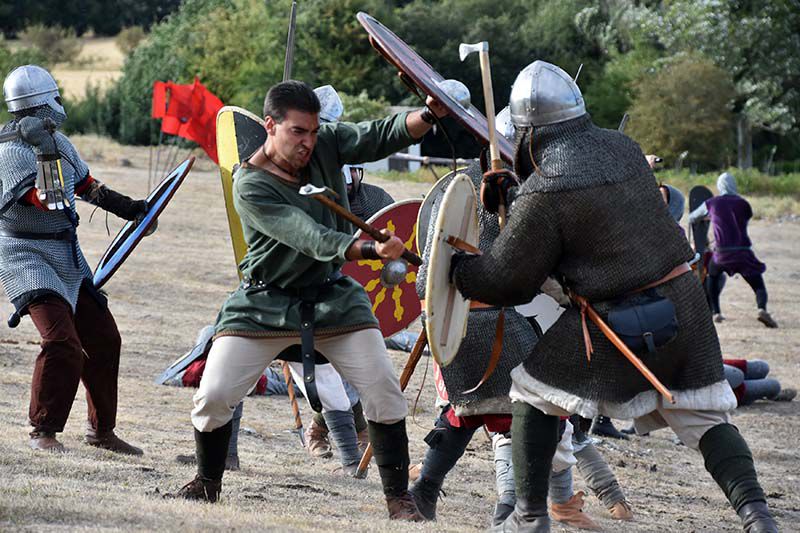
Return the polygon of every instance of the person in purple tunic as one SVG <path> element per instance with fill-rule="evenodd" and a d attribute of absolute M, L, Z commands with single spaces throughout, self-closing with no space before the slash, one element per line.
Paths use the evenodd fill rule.
<path fill-rule="evenodd" d="M 767 266 L 758 260 L 752 250 L 752 244 L 747 232 L 747 225 L 753 214 L 750 204 L 738 194 L 734 176 L 727 172 L 718 176 L 717 187 L 720 194 L 706 201 L 689 215 L 690 224 L 707 216 L 712 224 L 715 244 L 713 254 L 708 266 L 708 289 L 715 322 L 722 322 L 724 318 L 721 313 L 719 299 L 726 275 L 740 274 L 754 291 L 758 309 L 757 319 L 769 328 L 777 328 L 778 324 L 767 311 L 767 292 L 763 278 Z"/>

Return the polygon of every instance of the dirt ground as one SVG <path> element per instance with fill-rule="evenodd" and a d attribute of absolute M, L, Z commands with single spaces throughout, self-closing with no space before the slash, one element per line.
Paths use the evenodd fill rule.
<path fill-rule="evenodd" d="M 80 390 L 62 439 L 70 452 L 62 455 L 37 454 L 27 448 L 27 410 L 31 369 L 38 350 L 38 335 L 27 317 L 16 330 L 0 325 L 0 530 L 98 530 L 479 531 L 487 528 L 495 500 L 491 445 L 485 435 L 478 432 L 467 453 L 445 483 L 446 496 L 440 501 L 438 523 L 417 525 L 388 522 L 376 470 L 364 481 L 341 478 L 332 472 L 338 461 L 311 460 L 291 432 L 291 411 L 286 397 L 250 397 L 245 403 L 240 452 L 243 470 L 225 476 L 223 502 L 211 505 L 164 500 L 161 494 L 176 490 L 193 477 L 193 468 L 175 463 L 174 456 L 194 449 L 190 419 L 192 390 L 154 385 L 153 380 L 175 359 L 190 348 L 199 329 L 213 321 L 224 298 L 237 284 L 218 174 L 207 161 L 193 171 L 161 219 L 158 233 L 145 241 L 106 287 L 123 340 L 118 425 L 118 434 L 145 449 L 144 458 L 119 457 L 81 444 L 87 405 Z M 601 440 L 598 445 L 619 478 L 637 515 L 635 522 L 619 524 L 611 520 L 596 498 L 589 496 L 587 510 L 608 531 L 738 531 L 738 520 L 705 470 L 700 455 L 674 443 L 672 431 L 665 430 L 626 442 Z M 769 331 L 755 321 L 754 297 L 742 279 L 730 280 L 722 297 L 727 321 L 718 328 L 726 355 L 763 358 L 769 361 L 773 374 L 786 386 L 800 386 L 798 358 L 800 223 L 757 221 L 751 231 L 759 257 L 770 266 L 766 276 L 771 309 L 782 328 Z M 800 530 L 800 402 L 762 403 L 735 411 L 735 421 L 753 450 L 761 480 L 783 531 Z M 95 175 L 118 190 L 139 198 L 147 193 L 147 151 L 130 149 L 102 158 L 94 147 L 98 139 L 79 139 Z M 112 236 L 107 235 L 103 212 L 94 213 L 82 203 L 80 240 L 91 265 L 95 264 L 121 223 L 112 216 L 108 220 Z M 414 421 L 408 418 L 412 461 L 425 454 L 424 438 L 434 417 L 432 375 L 429 367 Z M 422 195 L 426 184 L 374 181 L 399 199 Z M 423 381 L 427 361 L 423 359 L 406 393 L 411 406 Z M 133 160 L 133 168 L 116 168 L 117 156 Z M 407 354 L 394 351 L 393 357 L 399 373 Z M 5 318 L 12 308 L 2 297 L 0 312 Z M 310 422 L 310 407 L 302 406 L 303 419 Z M 584 486 L 576 473 L 576 490 Z M 572 531 L 555 524 L 554 531 Z"/>

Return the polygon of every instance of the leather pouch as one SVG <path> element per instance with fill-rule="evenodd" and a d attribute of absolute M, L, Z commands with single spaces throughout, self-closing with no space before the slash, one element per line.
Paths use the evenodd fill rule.
<path fill-rule="evenodd" d="M 635 353 L 642 354 L 652 352 L 674 339 L 678 332 L 678 323 L 673 302 L 667 298 L 660 296 L 653 288 L 626 298 L 615 305 L 608 314 L 608 324 L 628 347 Z"/>

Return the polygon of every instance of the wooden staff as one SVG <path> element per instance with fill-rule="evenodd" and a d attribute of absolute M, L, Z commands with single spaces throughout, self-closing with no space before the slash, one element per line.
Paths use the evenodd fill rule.
<path fill-rule="evenodd" d="M 405 390 L 410 380 L 427 344 L 427 334 L 425 328 L 423 328 L 409 356 L 399 379 L 401 391 Z M 366 476 L 366 472 L 373 455 L 372 444 L 369 443 L 360 461 L 356 472 L 355 477 L 362 478 Z"/>
<path fill-rule="evenodd" d="M 289 366 L 285 360 L 281 364 L 286 384 L 288 388 L 288 395 L 295 421 L 295 428 L 294 432 L 297 432 L 303 447 L 306 447 L 303 425 L 298 404 L 295 393 L 293 380 Z"/>

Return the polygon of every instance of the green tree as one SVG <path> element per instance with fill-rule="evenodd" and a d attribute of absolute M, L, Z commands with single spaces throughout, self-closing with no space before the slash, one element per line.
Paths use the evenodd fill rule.
<path fill-rule="evenodd" d="M 635 84 L 636 97 L 631 108 L 631 118 L 626 132 L 640 144 L 645 152 L 658 154 L 668 159 L 677 158 L 680 153 L 688 150 L 690 161 L 704 168 L 713 167 L 718 168 L 724 164 L 732 143 L 732 117 L 730 108 L 735 92 L 733 83 L 728 73 L 708 60 L 701 57 L 686 56 L 679 59 L 653 74 L 642 78 Z"/>
<path fill-rule="evenodd" d="M 639 31 L 641 38 L 653 40 L 670 55 L 692 52 L 702 54 L 729 73 L 736 87 L 732 110 L 736 115 L 738 139 L 738 162 L 740 167 L 746 168 L 752 165 L 752 128 L 784 134 L 798 129 L 797 117 L 800 112 L 800 37 L 800 3 L 796 0 L 777 0 L 769 2 L 722 0 L 675 0 L 649 8 L 642 8 L 626 21 L 631 31 Z"/>
<path fill-rule="evenodd" d="M 12 52 L 0 35 L 0 76 L 4 79 L 16 67 L 27 64 L 38 64 L 46 67 L 48 64 L 47 58 L 38 49 L 32 48 L 21 48 Z M 12 119 L 11 115 L 7 113 L 5 105 L 0 105 L 0 125 Z"/>
<path fill-rule="evenodd" d="M 382 99 L 370 99 L 366 91 L 363 91 L 356 95 L 350 95 L 346 93 L 339 92 L 344 108 L 343 121 L 358 122 L 369 120 L 373 120 L 385 117 L 388 113 L 388 102 Z"/>
<path fill-rule="evenodd" d="M 501 11 L 496 0 L 417 0 L 397 12 L 397 28 L 391 28 L 446 78 L 457 78 L 471 90 L 473 104 L 480 109 L 484 108 L 480 70 L 477 58 L 471 57 L 461 63 L 457 49 L 460 43 L 489 42 L 496 110 L 507 105 L 512 83 L 521 69 L 538 58 L 557 64 L 574 75 L 582 63 L 581 85 L 588 84 L 601 68 L 602 57 L 601 50 L 581 33 L 575 23 L 575 14 L 582 2 L 575 0 L 552 2 L 540 0 L 506 0 Z"/>
<path fill-rule="evenodd" d="M 625 53 L 615 52 L 611 53 L 611 60 L 605 64 L 601 73 L 583 92 L 587 108 L 592 115 L 593 121 L 601 127 L 617 128 L 624 114 L 630 110 L 634 96 L 634 85 L 643 77 L 654 72 L 654 65 L 659 54 L 656 50 L 646 47 L 641 47 Z"/>
<path fill-rule="evenodd" d="M 316 86 L 330 84 L 340 91 L 358 95 L 363 89 L 373 98 L 386 98 L 396 102 L 401 91 L 400 83 L 393 83 L 394 73 L 373 49 L 368 40 L 368 35 L 356 18 L 358 11 L 367 12 L 388 26 L 392 26 L 394 6 L 382 0 L 304 0 L 299 7 L 297 22 L 297 40 L 295 77 Z M 281 46 L 285 41 L 285 28 L 281 42 Z"/>

